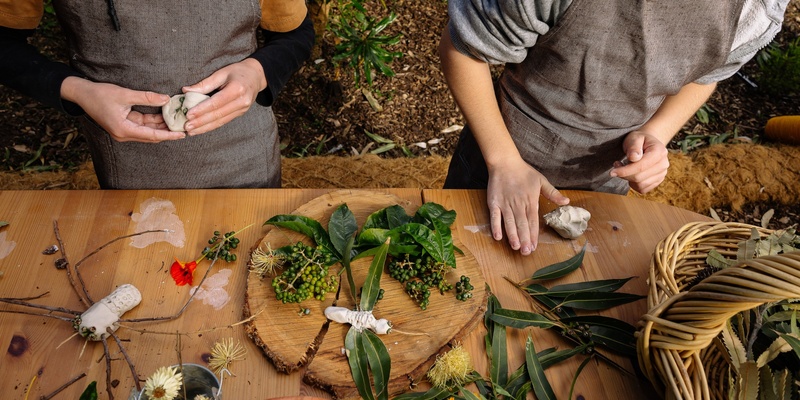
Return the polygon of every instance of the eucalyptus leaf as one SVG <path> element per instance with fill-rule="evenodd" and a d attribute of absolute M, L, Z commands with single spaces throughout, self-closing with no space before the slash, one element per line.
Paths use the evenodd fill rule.
<path fill-rule="evenodd" d="M 526 363 L 528 372 L 534 393 L 538 400 L 555 400 L 556 397 L 540 363 L 537 356 L 534 344 L 530 336 L 526 340 Z"/>
<path fill-rule="evenodd" d="M 591 361 L 591 357 L 586 357 L 581 363 L 575 373 L 572 380 L 570 387 L 569 397 L 567 398 L 573 398 L 574 389 L 580 374 L 588 363 Z"/>
<path fill-rule="evenodd" d="M 624 321 L 610 317 L 599 315 L 584 315 L 582 316 L 563 318 L 560 321 L 565 324 L 583 324 L 593 326 L 600 326 L 619 331 L 622 335 L 633 336 L 636 329 L 634 326 Z"/>
<path fill-rule="evenodd" d="M 493 323 L 492 332 L 490 359 L 491 363 L 490 370 L 490 377 L 495 393 L 497 388 L 506 386 L 508 378 L 508 367 L 507 344 L 506 338 L 507 334 L 505 326 L 497 323 Z"/>
<path fill-rule="evenodd" d="M 330 218 L 328 225 L 328 234 L 333 246 L 337 251 L 339 255 L 344 256 L 345 248 L 348 242 L 352 242 L 354 236 L 358 229 L 357 223 L 355 217 L 346 204 L 342 204 L 335 209 Z"/>
<path fill-rule="evenodd" d="M 590 325 L 589 329 L 591 333 L 591 341 L 620 354 L 635 357 L 636 355 L 636 340 L 633 334 L 628 335 L 616 329 L 609 328 L 605 326 Z"/>
<path fill-rule="evenodd" d="M 494 386 L 493 388 L 497 394 L 509 398 L 513 397 L 513 395 L 503 387 L 501 386 Z"/>
<path fill-rule="evenodd" d="M 602 310 L 639 300 L 645 298 L 644 296 L 626 293 L 581 292 L 567 296 L 560 304 L 561 307 L 567 307 L 575 309 L 588 310 Z"/>
<path fill-rule="evenodd" d="M 632 278 L 598 280 L 567 284 L 553 286 L 545 293 L 549 297 L 565 297 L 571 294 L 582 292 L 614 292 L 620 288 Z"/>
<path fill-rule="evenodd" d="M 587 343 L 573 348 L 551 352 L 546 354 L 542 352 L 537 353 L 541 365 L 544 370 L 556 364 L 583 353 L 590 347 Z"/>
<path fill-rule="evenodd" d="M 495 311 L 491 318 L 494 322 L 505 326 L 519 329 L 523 329 L 529 327 L 537 327 L 547 329 L 558 325 L 557 323 L 540 314 L 524 311 L 504 309 L 495 310 Z"/>
<path fill-rule="evenodd" d="M 360 309 L 366 311 L 370 311 L 374 308 L 380 289 L 380 280 L 385 266 L 389 244 L 389 240 L 379 247 L 378 251 L 375 255 L 367 273 L 366 278 L 362 290 L 360 305 Z"/>
<path fill-rule="evenodd" d="M 490 340 L 493 331 L 494 323 L 491 318 L 491 317 L 497 309 L 501 309 L 502 307 L 499 301 L 495 295 L 490 292 L 490 294 L 487 300 L 487 306 L 486 310 L 484 314 L 484 325 L 487 330 L 487 335 Z"/>
<path fill-rule="evenodd" d="M 371 400 L 375 399 L 370 383 L 368 358 L 364 352 L 362 341 L 362 333 L 351 327 L 348 331 L 345 340 L 345 348 L 347 351 L 347 356 L 351 371 L 352 376 L 357 389 L 362 399 Z"/>
<path fill-rule="evenodd" d="M 375 333 L 368 329 L 364 329 L 361 335 L 362 345 L 368 361 L 372 374 L 376 396 L 377 400 L 388 400 L 388 389 L 391 367 L 391 362 L 389 353 L 382 341 Z"/>
<path fill-rule="evenodd" d="M 561 303 L 562 299 L 554 299 L 549 297 L 545 295 L 534 295 L 533 298 L 538 301 L 544 306 L 548 309 L 553 311 L 557 315 L 561 318 L 565 318 L 572 317 L 576 315 L 572 309 L 565 307 L 561 307 Z"/>
<path fill-rule="evenodd" d="M 332 244 L 328 234 L 320 223 L 314 219 L 303 216 L 287 214 L 283 214 L 274 216 L 264 223 L 264 225 L 273 225 L 289 229 L 305 235 L 311 238 L 315 241 L 316 245 L 324 248 L 330 251 L 333 255 L 341 256 Z"/>
<path fill-rule="evenodd" d="M 477 395 L 468 390 L 462 390 L 462 395 L 465 400 L 486 400 L 486 398 L 485 397 L 481 395 Z"/>
<path fill-rule="evenodd" d="M 556 263 L 538 270 L 530 277 L 534 280 L 547 280 L 562 277 L 578 269 L 582 264 L 585 252 L 586 246 L 585 244 L 579 253 L 567 260 L 562 262 Z"/>
<path fill-rule="evenodd" d="M 524 290 L 533 295 L 544 294 L 545 296 L 548 292 L 550 290 L 546 287 L 540 284 L 532 284 L 525 286 Z"/>
<path fill-rule="evenodd" d="M 408 392 L 395 397 L 394 396 L 394 400 L 440 400 L 447 399 L 452 397 L 452 392 L 446 389 L 433 387 L 426 392 Z"/>
<path fill-rule="evenodd" d="M 524 363 L 518 367 L 509 377 L 505 389 L 507 392 L 512 394 L 511 398 L 512 397 L 516 398 L 520 390 L 525 384 L 529 382 L 529 379 L 527 375 L 527 370 Z"/>

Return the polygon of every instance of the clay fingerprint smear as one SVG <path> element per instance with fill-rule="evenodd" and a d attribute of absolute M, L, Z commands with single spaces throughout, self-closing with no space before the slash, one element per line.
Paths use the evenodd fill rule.
<path fill-rule="evenodd" d="M 195 299 L 202 300 L 204 304 L 212 306 L 216 311 L 222 308 L 230 301 L 230 296 L 224 288 L 228 283 L 233 270 L 230 269 L 223 269 L 217 273 L 208 277 L 201 287 L 193 287 L 190 293 L 198 292 L 195 295 Z"/>
<path fill-rule="evenodd" d="M 131 242 L 131 246 L 138 248 L 143 248 L 153 243 L 165 241 L 181 249 L 185 243 L 185 233 L 183 223 L 175 213 L 176 209 L 174 205 L 171 201 L 157 198 L 150 198 L 140 203 L 139 212 L 132 214 L 132 221 L 136 223 L 135 232 L 140 232 L 149 230 L 166 229 L 171 232 L 160 233 L 151 233 L 134 236 Z"/>
<path fill-rule="evenodd" d="M 16 246 L 16 241 L 7 240 L 6 236 L 8 232 L 4 231 L 0 233 L 0 259 L 2 259 L 9 255 Z"/>

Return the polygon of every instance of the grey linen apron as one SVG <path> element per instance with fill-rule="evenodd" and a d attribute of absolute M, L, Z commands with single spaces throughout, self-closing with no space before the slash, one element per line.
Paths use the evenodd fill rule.
<path fill-rule="evenodd" d="M 93 81 L 111 83 L 134 90 L 147 90 L 170 95 L 181 93 L 181 87 L 197 83 L 222 67 L 243 60 L 256 49 L 256 30 L 262 15 L 258 0 L 210 0 L 178 2 L 146 0 L 115 0 L 120 31 L 116 31 L 109 16 L 106 0 L 55 0 L 56 12 L 68 38 L 71 65 Z M 84 123 L 94 165 L 101 187 L 114 189 L 175 188 L 274 187 L 280 186 L 280 157 L 276 123 L 271 108 L 255 104 L 244 115 L 213 131 L 179 140 L 156 143 L 117 142 L 93 121 L 86 116 Z M 160 108 L 135 108 L 141 112 L 160 113 Z"/>
<path fill-rule="evenodd" d="M 590 190 L 624 194 L 630 189 L 627 181 L 609 176 L 613 163 L 623 157 L 622 142 L 626 134 L 639 128 L 652 117 L 667 95 L 676 94 L 680 89 L 724 64 L 730 51 L 743 1 L 649 0 L 574 0 L 559 21 L 528 52 L 526 59 L 521 64 L 507 64 L 498 84 L 498 99 L 503 118 L 522 157 L 558 188 Z M 445 187 L 485 187 L 489 175 L 471 132 L 465 129 L 453 158 Z"/>

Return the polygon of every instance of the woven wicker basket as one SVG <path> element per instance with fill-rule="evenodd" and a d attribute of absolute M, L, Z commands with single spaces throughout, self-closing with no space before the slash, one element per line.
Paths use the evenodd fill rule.
<path fill-rule="evenodd" d="M 800 252 L 757 258 L 717 272 L 697 283 L 697 275 L 706 268 L 705 259 L 712 248 L 729 258 L 735 259 L 739 242 L 749 239 L 754 227 L 763 238 L 773 231 L 739 223 L 702 222 L 687 224 L 659 243 L 655 250 L 649 275 L 648 312 L 642 318 L 637 336 L 637 349 L 640 367 L 658 391 L 668 399 L 727 399 L 730 358 L 719 340 L 715 340 L 725 325 L 727 320 L 739 312 L 770 302 L 800 297 Z"/>

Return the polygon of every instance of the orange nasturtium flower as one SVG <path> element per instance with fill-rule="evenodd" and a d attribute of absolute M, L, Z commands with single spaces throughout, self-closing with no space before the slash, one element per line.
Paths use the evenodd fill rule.
<path fill-rule="evenodd" d="M 193 281 L 193 273 L 197 266 L 197 262 L 193 261 L 186 263 L 181 262 L 176 258 L 170 269 L 170 273 L 172 277 L 175 281 L 178 286 L 182 286 L 187 284 L 191 285 Z"/>

